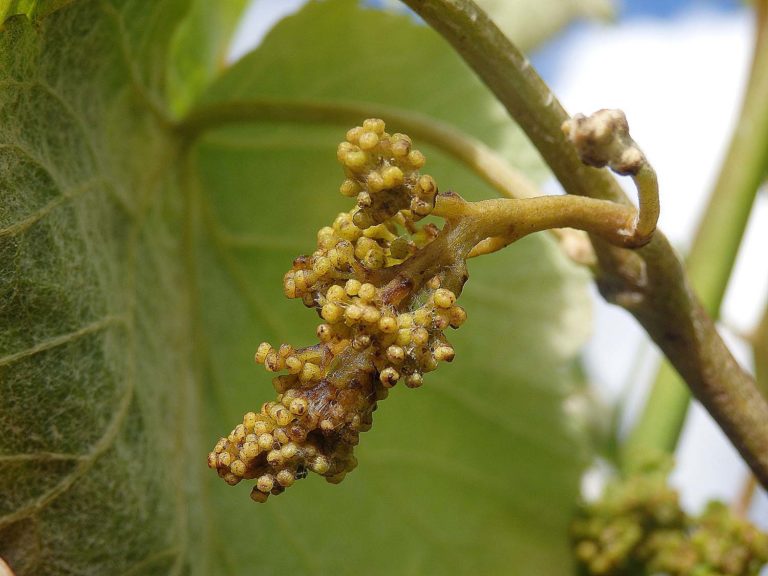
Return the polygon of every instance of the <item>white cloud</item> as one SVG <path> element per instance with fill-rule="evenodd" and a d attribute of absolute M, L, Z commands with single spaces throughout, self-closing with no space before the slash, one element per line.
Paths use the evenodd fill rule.
<path fill-rule="evenodd" d="M 277 3 L 273 0 L 252 0 L 243 17 L 236 31 L 229 50 L 229 60 L 233 62 L 257 47 L 263 38 L 276 23 L 283 18 L 298 11 L 309 0 L 281 0 Z"/>

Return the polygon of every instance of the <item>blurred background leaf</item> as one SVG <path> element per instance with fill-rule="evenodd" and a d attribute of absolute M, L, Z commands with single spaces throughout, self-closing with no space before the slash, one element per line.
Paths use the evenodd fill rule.
<path fill-rule="evenodd" d="M 535 2 L 528 0 L 474 0 L 480 7 L 488 13 L 505 34 L 524 52 L 528 52 L 540 46 L 575 20 L 584 19 L 611 20 L 615 15 L 615 2 L 611 0 L 542 0 Z M 406 12 L 400 0 L 366 0 L 366 4 L 384 8 L 399 12 Z"/>
<path fill-rule="evenodd" d="M 575 19 L 593 19 L 608 20 L 614 16 L 614 3 L 610 0 L 543 0 L 536 2 L 528 0 L 477 0 L 478 4 L 489 14 L 505 34 L 522 50 L 527 52 L 536 48 L 556 34 Z"/>
<path fill-rule="evenodd" d="M 212 2 L 208 0 L 191 0 L 186 17 L 180 24 L 173 37 L 168 65 L 168 101 L 173 113 L 179 115 L 187 110 L 216 76 L 226 68 L 229 45 L 234 31 L 248 4 L 248 0 L 228 0 L 221 2 Z"/>

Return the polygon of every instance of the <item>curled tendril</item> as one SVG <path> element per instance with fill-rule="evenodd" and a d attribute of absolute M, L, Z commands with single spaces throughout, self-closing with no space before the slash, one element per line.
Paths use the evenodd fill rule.
<path fill-rule="evenodd" d="M 281 373 L 273 379 L 277 400 L 264 403 L 258 412 L 248 412 L 228 436 L 220 438 L 208 457 L 208 464 L 231 486 L 246 478 L 256 480 L 250 497 L 260 503 L 281 492 L 312 471 L 337 484 L 358 464 L 353 453 L 361 432 L 369 431 L 377 404 L 400 379 L 410 388 L 422 386 L 424 373 L 435 370 L 440 362 L 450 362 L 456 353 L 444 335 L 446 327 L 458 328 L 466 319 L 466 313 L 455 301 L 466 278 L 464 259 L 469 246 L 449 265 L 435 266 L 423 250 L 441 236 L 450 236 L 448 224 L 441 230 L 433 224 L 419 225 L 415 223 L 433 211 L 438 190 L 433 177 L 419 173 L 426 160 L 405 134 L 387 134 L 383 120 L 371 119 L 348 131 L 336 154 L 347 176 L 339 189 L 344 196 L 356 197 L 357 204 L 351 211 L 338 214 L 332 225 L 318 230 L 316 251 L 297 257 L 283 279 L 284 294 L 316 310 L 323 322 L 317 327 L 318 344 L 303 348 L 261 343 L 254 358 L 270 372 Z"/>

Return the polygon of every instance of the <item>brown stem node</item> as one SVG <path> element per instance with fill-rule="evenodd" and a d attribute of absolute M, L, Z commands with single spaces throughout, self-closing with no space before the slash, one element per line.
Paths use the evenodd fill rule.
<path fill-rule="evenodd" d="M 602 109 L 589 116 L 578 114 L 567 120 L 561 126 L 563 132 L 575 148 L 583 164 L 599 168 L 607 167 L 618 174 L 632 177 L 637 188 L 639 208 L 632 236 L 632 245 L 641 246 L 649 242 L 657 224 L 659 213 L 658 185 L 655 173 L 645 156 L 631 136 L 625 114 L 621 110 L 609 109 Z"/>

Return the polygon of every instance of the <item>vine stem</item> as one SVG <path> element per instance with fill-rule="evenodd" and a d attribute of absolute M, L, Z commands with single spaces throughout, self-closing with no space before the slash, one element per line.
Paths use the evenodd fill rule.
<path fill-rule="evenodd" d="M 386 118 L 388 123 L 396 126 L 413 137 L 436 147 L 466 165 L 501 195 L 512 198 L 520 198 L 540 196 L 539 188 L 520 171 L 516 170 L 485 144 L 469 135 L 447 124 L 421 114 L 375 103 L 361 102 L 289 100 L 250 99 L 204 105 L 192 111 L 176 125 L 176 129 L 184 139 L 191 141 L 208 131 L 225 125 L 253 121 L 274 121 L 336 123 L 354 125 L 366 117 Z"/>
<path fill-rule="evenodd" d="M 375 103 L 347 101 L 322 102 L 311 100 L 248 99 L 203 105 L 193 110 L 175 125 L 177 133 L 189 144 L 208 131 L 228 125 L 259 121 L 307 122 L 344 124 L 354 124 L 366 117 L 386 118 L 388 123 L 418 139 L 433 146 L 462 163 L 488 184 L 502 196 L 508 198 L 530 198 L 542 195 L 541 191 L 526 175 L 512 167 L 509 163 L 481 141 L 450 125 L 421 114 Z M 577 263 L 594 269 L 596 264 L 595 257 L 589 240 L 583 232 L 573 229 L 554 228 L 549 230 L 567 256 Z"/>
<path fill-rule="evenodd" d="M 750 80 L 746 89 L 740 118 L 735 128 L 725 160 L 694 239 L 686 264 L 689 278 L 705 309 L 713 317 L 718 317 L 723 298 L 730 278 L 753 204 L 768 164 L 768 53 L 765 47 L 768 30 L 768 1 L 761 0 L 756 7 L 757 29 Z M 672 367 L 666 361 L 660 368 L 643 412 L 628 437 L 624 449 L 625 465 L 630 468 L 640 464 L 637 460 L 637 455 L 649 450 L 673 451 L 683 426 L 690 400 L 690 394 Z"/>
<path fill-rule="evenodd" d="M 756 378 L 759 387 L 764 396 L 768 399 L 768 303 L 766 303 L 761 319 L 751 339 Z"/>
<path fill-rule="evenodd" d="M 764 397 L 768 399 L 768 303 L 766 303 L 761 318 L 753 332 L 746 337 L 747 341 L 751 344 L 756 383 Z M 754 475 L 749 474 L 743 485 L 739 495 L 732 508 L 742 517 L 747 517 L 754 495 L 756 484 Z"/>
<path fill-rule="evenodd" d="M 598 285 L 605 298 L 622 306 L 634 315 L 662 350 L 731 440 L 764 486 L 768 485 L 768 406 L 749 375 L 739 366 L 718 334 L 712 321 L 691 290 L 682 265 L 663 234 L 657 231 L 649 244 L 636 250 L 621 249 L 595 239 L 594 243 L 601 270 Z M 606 171 L 585 166 L 559 129 L 568 116 L 528 61 L 478 6 L 469 0 L 402 0 L 446 39 L 493 92 L 530 138 L 568 193 L 624 203 L 629 202 L 612 176 Z"/>

